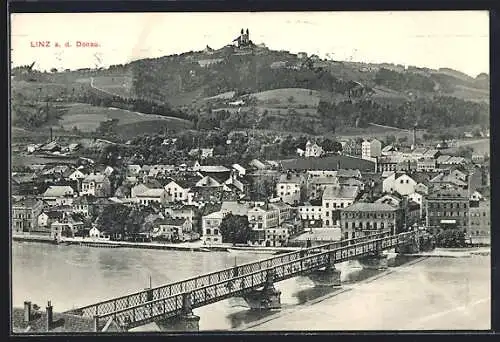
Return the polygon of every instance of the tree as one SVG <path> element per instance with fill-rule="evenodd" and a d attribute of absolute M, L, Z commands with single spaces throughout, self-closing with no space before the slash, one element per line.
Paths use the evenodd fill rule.
<path fill-rule="evenodd" d="M 112 235 L 120 235 L 124 236 L 127 235 L 127 228 L 129 216 L 131 210 L 129 207 L 122 205 L 108 205 L 103 208 L 98 217 L 96 223 L 100 230 L 107 232 Z"/>
<path fill-rule="evenodd" d="M 456 229 L 448 229 L 440 232 L 436 235 L 436 246 L 439 247 L 450 248 L 465 247 L 465 234 L 463 231 Z"/>
<path fill-rule="evenodd" d="M 389 135 L 385 137 L 386 146 L 387 145 L 391 145 L 395 143 L 396 141 L 396 137 L 393 135 Z"/>
<path fill-rule="evenodd" d="M 242 243 L 246 243 L 248 242 L 251 230 L 248 223 L 248 217 L 244 216 L 228 214 L 222 221 L 219 227 L 223 242 L 234 243 L 232 244 Z"/>

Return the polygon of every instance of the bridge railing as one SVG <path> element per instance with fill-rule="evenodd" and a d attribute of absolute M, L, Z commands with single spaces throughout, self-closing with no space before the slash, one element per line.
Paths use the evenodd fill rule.
<path fill-rule="evenodd" d="M 150 301 L 168 297 L 180 293 L 189 292 L 199 287 L 209 284 L 217 283 L 237 276 L 273 267 L 273 266 L 299 259 L 306 253 L 319 253 L 326 249 L 333 249 L 383 237 L 389 236 L 390 232 L 382 232 L 358 238 L 338 241 L 316 246 L 301 250 L 278 255 L 267 259 L 248 263 L 194 277 L 188 279 L 146 290 L 142 290 L 135 293 L 110 299 L 105 301 L 68 311 L 68 313 L 76 314 L 88 317 L 92 317 L 139 305 Z"/>
<path fill-rule="evenodd" d="M 269 272 L 273 272 L 275 281 L 282 280 L 336 263 L 342 262 L 354 257 L 362 256 L 385 249 L 394 247 L 399 244 L 408 242 L 411 232 L 396 236 L 386 236 L 379 238 L 315 253 L 308 253 L 301 257 L 245 274 L 239 275 L 196 288 L 192 290 L 166 297 L 149 301 L 103 314 L 95 316 L 99 324 L 112 318 L 118 323 L 129 328 L 152 321 L 158 317 L 167 318 L 179 315 L 183 310 L 183 298 L 188 292 L 191 296 L 192 308 L 196 308 L 234 296 L 264 285 Z"/>

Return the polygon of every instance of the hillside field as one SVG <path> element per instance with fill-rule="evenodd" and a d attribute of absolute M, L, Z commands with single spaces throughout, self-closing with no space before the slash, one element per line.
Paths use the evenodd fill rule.
<path fill-rule="evenodd" d="M 115 95 L 127 98 L 132 96 L 132 77 L 128 76 L 99 76 L 93 78 L 93 85 L 97 88 L 105 91 Z"/>
<path fill-rule="evenodd" d="M 81 132 L 90 132 L 95 131 L 101 122 L 112 119 L 118 119 L 118 126 L 136 124 L 147 122 L 153 122 L 157 124 L 160 122 L 164 122 L 173 127 L 190 127 L 190 122 L 177 118 L 163 117 L 155 115 L 144 114 L 126 110 L 111 107 L 107 108 L 101 107 L 97 107 L 86 104 L 74 103 L 67 106 L 68 110 L 62 117 L 60 123 L 64 129 L 69 130 L 76 126 Z"/>
<path fill-rule="evenodd" d="M 247 95 L 247 96 L 256 98 L 259 103 L 269 105 L 286 105 L 290 107 L 301 106 L 305 106 L 315 108 L 318 106 L 320 99 L 320 92 L 314 90 L 298 88 L 279 88 L 281 89 L 276 89 Z"/>

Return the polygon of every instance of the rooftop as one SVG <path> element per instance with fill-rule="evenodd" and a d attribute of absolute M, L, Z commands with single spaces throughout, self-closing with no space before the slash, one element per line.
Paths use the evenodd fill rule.
<path fill-rule="evenodd" d="M 394 211 L 398 209 L 388 204 L 380 203 L 371 203 L 357 202 L 359 203 L 355 203 L 350 206 L 346 208 L 340 209 L 341 211 L 350 212 L 357 212 L 362 211 L 369 212 L 390 211 Z"/>
<path fill-rule="evenodd" d="M 358 187 L 354 186 L 337 186 L 327 185 L 324 191 L 322 196 L 323 200 L 327 199 L 331 199 L 346 198 L 352 199 L 356 198 L 357 195 L 359 190 Z"/>
<path fill-rule="evenodd" d="M 90 318 L 86 318 L 81 316 L 54 312 L 53 315 L 53 323 L 49 331 L 51 333 L 80 332 L 93 332 L 93 320 Z M 24 309 L 20 308 L 13 308 L 12 315 L 12 322 L 13 332 L 18 333 L 47 333 L 46 324 L 47 315 L 45 311 L 34 315 L 30 322 L 24 322 Z M 118 331 L 116 325 L 112 324 L 111 330 L 107 331 Z"/>
<path fill-rule="evenodd" d="M 71 195 L 75 192 L 71 186 L 49 186 L 49 187 L 43 194 L 44 197 L 62 197 L 66 195 Z"/>
<path fill-rule="evenodd" d="M 358 169 L 362 171 L 370 170 L 374 170 L 375 163 L 364 159 L 341 155 L 335 156 L 331 156 L 320 158 L 301 158 L 289 160 L 284 160 L 280 163 L 285 170 L 333 170 L 342 168 L 345 169 Z"/>
<path fill-rule="evenodd" d="M 102 174 L 91 174 L 87 176 L 86 176 L 83 182 L 103 182 L 106 178 L 106 176 Z"/>

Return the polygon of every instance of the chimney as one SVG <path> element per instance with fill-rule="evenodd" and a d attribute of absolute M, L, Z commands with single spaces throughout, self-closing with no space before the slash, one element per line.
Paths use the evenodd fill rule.
<path fill-rule="evenodd" d="M 53 139 L 53 130 L 51 126 L 50 128 L 50 141 L 54 140 Z"/>
<path fill-rule="evenodd" d="M 46 330 L 49 331 L 50 331 L 51 328 L 53 323 L 53 308 L 50 301 L 49 300 L 46 309 Z"/>
<path fill-rule="evenodd" d="M 24 304 L 24 322 L 30 322 L 31 318 L 31 302 L 27 301 L 25 301 Z"/>

